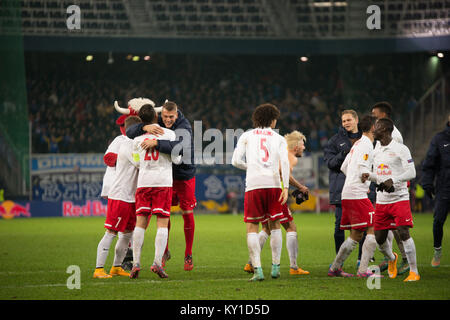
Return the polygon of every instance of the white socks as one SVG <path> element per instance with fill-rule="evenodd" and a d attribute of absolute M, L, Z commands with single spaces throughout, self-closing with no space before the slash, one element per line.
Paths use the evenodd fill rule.
<path fill-rule="evenodd" d="M 375 237 L 375 235 L 371 234 L 367 234 L 362 248 L 362 252 L 360 264 L 358 271 L 362 273 L 368 272 L 367 271 L 367 270 L 370 258 L 373 257 L 377 244 Z"/>
<path fill-rule="evenodd" d="M 297 264 L 298 248 L 298 241 L 297 232 L 286 232 L 286 246 L 287 248 L 290 261 L 290 267 L 296 269 L 298 268 Z"/>
<path fill-rule="evenodd" d="M 355 241 L 349 237 L 342 243 L 342 244 L 335 259 L 332 264 L 331 269 L 333 270 L 339 270 L 344 262 L 355 248 L 358 243 L 359 242 Z"/>
<path fill-rule="evenodd" d="M 168 228 L 158 228 L 157 231 L 155 238 L 155 254 L 154 261 L 158 266 L 162 266 L 162 258 L 167 244 L 168 234 Z"/>
<path fill-rule="evenodd" d="M 258 268 L 261 267 L 261 263 L 260 258 L 261 248 L 259 243 L 258 234 L 256 233 L 248 233 L 247 236 L 247 244 L 251 261 L 254 268 Z"/>
<path fill-rule="evenodd" d="M 282 247 L 282 234 L 281 229 L 273 229 L 275 230 L 271 230 L 271 234 L 270 243 L 272 251 L 272 263 L 276 265 L 279 265 L 280 263 Z"/>
<path fill-rule="evenodd" d="M 120 232 L 118 234 L 118 239 L 115 248 L 115 254 L 114 259 L 113 266 L 118 267 L 116 266 L 121 266 L 124 258 L 127 252 L 130 240 L 131 239 L 133 234 L 132 232 L 128 233 L 124 233 Z"/>
<path fill-rule="evenodd" d="M 403 242 L 404 247 L 406 256 L 410 267 L 410 270 L 418 274 L 417 264 L 416 257 L 416 251 L 415 244 L 411 236 L 408 240 L 404 241 Z"/>
<path fill-rule="evenodd" d="M 388 239 L 382 244 L 378 246 L 381 253 L 382 253 L 391 261 L 395 260 L 395 257 L 392 251 L 391 243 L 389 243 L 389 237 L 388 235 Z M 392 237 L 393 239 L 393 235 L 392 233 Z M 389 233 L 387 234 L 389 235 Z"/>
<path fill-rule="evenodd" d="M 112 242 L 115 237 L 115 235 L 107 231 L 106 231 L 103 237 L 100 241 L 97 248 L 97 253 L 96 268 L 103 268 L 105 264 L 109 251 Z"/>
<path fill-rule="evenodd" d="M 140 227 L 135 227 L 133 234 L 133 264 L 140 264 L 141 251 L 144 240 L 145 233 L 145 229 Z"/>

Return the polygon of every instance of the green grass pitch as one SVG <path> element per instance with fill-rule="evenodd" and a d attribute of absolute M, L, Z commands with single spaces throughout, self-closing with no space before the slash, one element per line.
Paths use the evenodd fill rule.
<path fill-rule="evenodd" d="M 449 222 L 444 227 L 443 255 L 440 268 L 432 268 L 430 264 L 433 252 L 432 241 L 432 214 L 415 214 L 415 227 L 410 231 L 416 243 L 418 265 L 422 279 L 415 283 L 404 283 L 405 274 L 394 279 L 381 278 L 380 289 L 369 289 L 365 279 L 328 278 L 327 274 L 328 266 L 335 257 L 333 236 L 334 214 L 320 214 L 296 213 L 294 217 L 299 232 L 299 265 L 304 269 L 310 271 L 310 275 L 290 276 L 288 255 L 285 246 L 285 233 L 283 229 L 283 244 L 281 278 L 275 279 L 270 278 L 271 256 L 269 241 L 262 250 L 262 265 L 267 280 L 257 283 L 251 283 L 247 281 L 251 276 L 242 270 L 248 258 L 245 229 L 242 215 L 196 215 L 196 228 L 193 255 L 195 268 L 192 272 L 183 271 L 184 245 L 183 220 L 180 215 L 173 215 L 169 242 L 172 256 L 165 267 L 170 279 L 161 279 L 149 270 L 154 254 L 155 219 L 153 218 L 147 231 L 142 256 L 143 269 L 138 279 L 132 280 L 125 277 L 117 277 L 110 279 L 92 279 L 95 266 L 97 244 L 104 232 L 103 226 L 104 218 L 44 218 L 0 220 L 0 300 L 53 300 L 115 299 L 126 300 L 152 299 L 167 300 L 255 300 L 259 299 L 276 300 L 370 299 L 375 300 L 405 299 L 446 300 L 450 299 L 450 263 Z M 70 265 L 79 266 L 81 271 L 81 289 L 67 289 L 67 280 L 72 275 L 66 272 Z M 345 263 L 344 270 L 355 274 L 357 254 L 356 249 Z M 113 242 L 105 268 L 108 272 L 113 258 L 115 242 Z M 381 254 L 377 251 L 375 257 L 377 262 L 381 262 Z"/>

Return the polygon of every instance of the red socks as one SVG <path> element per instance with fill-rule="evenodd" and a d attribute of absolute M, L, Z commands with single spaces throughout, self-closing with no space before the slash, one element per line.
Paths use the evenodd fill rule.
<path fill-rule="evenodd" d="M 192 250 L 194 235 L 195 225 L 193 212 L 190 213 L 182 215 L 184 220 L 184 227 L 185 239 L 186 243 L 185 256 L 190 255 L 192 255 Z"/>

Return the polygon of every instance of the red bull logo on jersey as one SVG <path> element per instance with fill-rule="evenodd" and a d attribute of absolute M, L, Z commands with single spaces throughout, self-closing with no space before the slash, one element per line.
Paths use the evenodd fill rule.
<path fill-rule="evenodd" d="M 3 219 L 12 219 L 15 217 L 23 216 L 26 217 L 31 217 L 30 206 L 29 202 L 24 206 L 21 205 L 9 200 L 8 200 L 1 203 L 0 208 L 0 215 L 1 215 Z"/>
<path fill-rule="evenodd" d="M 380 164 L 377 168 L 377 175 L 392 175 L 392 170 L 390 169 L 389 165 L 384 164 Z"/>

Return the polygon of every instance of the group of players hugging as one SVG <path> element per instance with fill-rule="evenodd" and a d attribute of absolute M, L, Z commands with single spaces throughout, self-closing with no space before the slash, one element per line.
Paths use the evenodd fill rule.
<path fill-rule="evenodd" d="M 193 269 L 192 250 L 194 227 L 193 210 L 196 205 L 195 194 L 195 170 L 192 151 L 188 162 L 182 159 L 183 152 L 172 156 L 172 150 L 181 142 L 187 149 L 192 148 L 192 141 L 180 141 L 176 129 L 185 129 L 192 135 L 192 127 L 173 101 L 166 101 L 162 107 L 156 107 L 153 101 L 143 98 L 136 98 L 128 101 L 128 109 L 122 108 L 115 103 L 116 110 L 124 114 L 116 121 L 122 132 L 109 146 L 104 157 L 107 168 L 104 179 L 102 196 L 109 198 L 105 225 L 106 231 L 97 248 L 97 259 L 94 278 L 110 278 L 117 275 L 137 279 L 141 268 L 141 253 L 145 233 L 152 215 L 157 215 L 154 260 L 150 269 L 161 278 L 168 278 L 164 268 L 166 261 L 171 258 L 168 248 L 171 205 L 179 203 L 183 214 L 186 245 L 184 269 L 188 271 Z M 388 117 L 381 117 L 375 112 L 360 119 L 354 110 L 345 110 L 342 114 L 342 129 L 351 135 L 354 128 L 360 134 L 352 138 L 350 145 L 338 143 L 328 167 L 333 166 L 346 176 L 341 195 L 342 215 L 340 221 L 340 230 L 350 230 L 350 236 L 338 247 L 335 258 L 328 270 L 329 277 L 353 277 L 341 269 L 344 262 L 364 236 L 361 258 L 356 277 L 382 277 L 381 273 L 369 271 L 369 263 L 377 248 L 385 257 L 389 278 L 396 278 L 398 256 L 392 249 L 393 230 L 398 235 L 410 269 L 408 277 L 403 281 L 418 281 L 420 277 L 417 268 L 415 244 L 409 233 L 413 223 L 409 200 L 408 182 L 416 176 L 415 167 L 409 149 L 402 142 L 401 135 Z M 286 246 L 290 262 L 290 275 L 306 275 L 310 273 L 297 265 L 298 243 L 297 228 L 288 206 L 289 186 L 294 187 L 293 197 L 298 204 L 308 199 L 309 190 L 292 176 L 292 172 L 305 149 L 306 137 L 298 130 L 282 136 L 275 130 L 280 110 L 274 104 L 266 103 L 256 107 L 252 115 L 253 129 L 244 132 L 239 138 L 232 157 L 232 165 L 246 171 L 244 206 L 244 220 L 246 224 L 249 259 L 243 270 L 253 274 L 251 281 L 261 281 L 265 279 L 261 263 L 261 251 L 269 236 L 272 255 L 271 278 L 280 278 L 280 261 L 283 241 L 281 226 L 286 230 Z M 105 272 L 104 267 L 112 241 L 118 234 L 113 265 L 109 273 Z M 370 184 L 376 186 L 376 203 L 375 208 L 368 196 Z"/>

